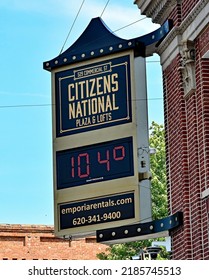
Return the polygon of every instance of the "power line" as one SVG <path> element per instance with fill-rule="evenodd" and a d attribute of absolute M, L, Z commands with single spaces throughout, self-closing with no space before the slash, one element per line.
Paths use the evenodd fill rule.
<path fill-rule="evenodd" d="M 81 10 L 85 1 L 86 0 L 83 0 L 78 11 L 76 16 L 72 24 L 67 36 L 61 49 L 60 54 L 61 54 L 68 39 L 71 33 L 76 21 Z"/>
<path fill-rule="evenodd" d="M 0 109 L 15 108 L 19 108 L 36 107 L 47 107 L 51 106 L 49 107 L 56 105 L 54 104 L 21 104 L 19 105 L 0 105 Z M 146 101 L 144 100 L 150 101 L 163 100 L 163 98 L 159 97 L 155 97 L 157 98 L 146 98 L 132 99 L 131 101 L 135 102 L 140 101 Z"/>
<path fill-rule="evenodd" d="M 147 17 L 144 17 L 140 19 L 127 25 L 122 27 L 118 29 L 113 31 L 113 33 L 117 32 L 128 27 L 137 23 L 143 20 L 147 19 Z"/>
<path fill-rule="evenodd" d="M 146 17 L 143 18 L 138 20 L 131 23 L 120 28 L 116 30 L 110 32 L 113 34 L 116 32 L 126 28 L 139 22 L 146 19 Z M 93 40 L 90 42 L 85 43 L 83 46 L 84 47 L 86 47 L 92 44 L 92 43 L 97 41 L 98 39 L 99 38 L 95 38 L 95 40 Z M 104 34 L 106 35 L 101 36 L 100 39 L 103 38 L 107 37 L 109 35 Z"/>
<path fill-rule="evenodd" d="M 2 105 L 1 104 L 0 109 L 9 108 L 17 108 L 32 107 L 45 107 L 55 105 L 53 104 L 23 104 L 19 105 Z"/>
<path fill-rule="evenodd" d="M 83 0 L 77 13 L 75 18 L 73 22 L 66 38 L 59 54 L 60 55 L 63 51 L 65 45 L 71 33 L 77 19 L 84 4 L 85 0 Z M 112 31 L 112 33 L 114 33 L 126 28 L 139 22 L 143 20 L 147 19 L 146 15 L 145 17 L 138 20 L 122 27 L 116 30 Z M 110 1 L 111 0 L 108 0 L 106 3 L 104 8 L 102 12 L 100 17 L 102 17 L 102 16 L 108 5 Z M 95 40 L 96 42 L 96 39 Z"/>
<path fill-rule="evenodd" d="M 0 106 L 0 109 L 11 108 L 15 108 L 34 107 L 46 107 L 56 105 L 54 104 L 23 104 L 19 105 L 4 105 Z M 60 54 L 61 54 L 68 39 L 71 33 L 77 19 L 84 4 L 85 0 L 83 0 L 81 4 L 74 20 L 69 31 L 67 36 L 61 49 Z M 144 17 L 144 18 L 138 20 L 122 27 L 116 30 L 112 31 L 112 33 L 114 33 L 121 30 L 126 28 L 139 22 L 146 19 L 148 17 Z M 149 100 L 147 101 L 156 100 L 163 100 L 163 98 L 150 98 L 146 99 L 136 99 L 131 101 L 138 101 Z M 105 5 L 100 17 L 103 15 L 110 1 L 111 0 L 108 0 Z M 158 63 L 161 61 L 146 61 L 146 63 Z"/>
<path fill-rule="evenodd" d="M 111 0 L 108 0 L 106 3 L 106 4 L 100 16 L 101 18 L 104 13 L 110 1 Z"/>

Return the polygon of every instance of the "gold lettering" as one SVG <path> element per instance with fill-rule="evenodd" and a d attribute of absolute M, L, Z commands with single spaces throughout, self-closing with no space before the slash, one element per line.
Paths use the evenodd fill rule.
<path fill-rule="evenodd" d="M 90 101 L 92 100 L 88 100 L 88 111 L 90 116 L 92 113 L 91 106 L 91 102 Z"/>
<path fill-rule="evenodd" d="M 85 81 L 80 81 L 79 83 L 80 87 L 80 91 L 81 99 L 84 99 L 84 87 Z"/>
<path fill-rule="evenodd" d="M 118 81 L 115 79 L 118 79 L 118 74 L 116 73 L 111 76 L 112 84 L 112 92 L 114 92 L 118 91 L 119 87 L 118 89 Z"/>
<path fill-rule="evenodd" d="M 114 73 L 115 74 L 111 74 L 94 78 L 87 80 L 83 80 L 78 82 L 72 83 L 68 85 L 68 90 L 69 112 L 69 119 L 75 119 L 108 112 L 114 111 L 119 109 L 119 106 L 116 105 L 117 99 L 116 93 L 119 89 L 118 74 Z"/>
<path fill-rule="evenodd" d="M 100 97 L 98 97 L 98 113 L 104 112 L 105 111 L 105 107 L 104 96 Z"/>
<path fill-rule="evenodd" d="M 116 102 L 115 98 L 116 100 L 115 95 L 114 93 L 112 96 L 113 110 L 118 110 L 119 108 L 120 107 L 116 106 Z"/>
<path fill-rule="evenodd" d="M 106 107 L 106 111 L 110 110 L 111 112 L 112 110 L 112 104 L 110 98 L 109 94 L 108 96 L 107 94 Z"/>
<path fill-rule="evenodd" d="M 103 77 L 104 83 L 104 90 L 103 91 L 105 95 L 108 91 L 109 94 L 111 91 L 111 90 L 110 75 L 106 76 Z"/>
<path fill-rule="evenodd" d="M 101 95 L 118 91 L 119 88 L 118 75 L 117 73 L 113 73 L 115 74 L 105 76 L 101 76 L 99 77 L 81 81 L 69 84 L 68 87 L 68 101 L 74 101 L 97 96 Z"/>
<path fill-rule="evenodd" d="M 69 103 L 69 119 L 73 119 L 103 113 L 118 110 L 119 108 L 116 103 L 116 96 L 117 95 L 113 94 L 112 95 L 108 95 L 90 99 L 86 99 L 81 101 Z"/>
<path fill-rule="evenodd" d="M 68 87 L 68 99 L 69 101 L 73 101 L 75 98 L 73 95 L 72 97 L 71 88 L 74 88 L 74 84 L 69 84 Z"/>
<path fill-rule="evenodd" d="M 86 96 L 88 99 L 89 95 L 89 84 L 87 80 L 86 82 Z"/>
<path fill-rule="evenodd" d="M 92 114 L 97 114 L 97 98 L 93 98 L 91 101 Z"/>
<path fill-rule="evenodd" d="M 81 104 L 79 101 L 77 104 L 76 117 L 76 118 L 81 117 L 83 116 L 82 111 Z"/>
<path fill-rule="evenodd" d="M 91 97 L 96 96 L 96 93 L 94 92 L 95 84 L 95 79 L 90 79 L 89 82 L 91 83 L 91 87 L 89 96 Z"/>
<path fill-rule="evenodd" d="M 79 98 L 78 91 L 79 93 L 78 87 L 78 83 L 75 83 L 75 97 L 77 101 Z"/>
<path fill-rule="evenodd" d="M 102 86 L 103 85 L 99 82 L 104 79 L 102 78 L 104 77 L 98 77 L 96 80 L 97 84 L 96 82 L 97 88 L 97 95 L 99 95 L 103 94 L 103 91 L 100 91 Z"/>
<path fill-rule="evenodd" d="M 75 118 L 75 103 L 70 103 L 69 106 L 69 119 L 71 119 Z"/>
<path fill-rule="evenodd" d="M 86 116 L 87 114 L 87 110 L 86 109 L 88 100 L 85 100 L 81 101 L 81 102 L 83 106 L 83 116 Z"/>

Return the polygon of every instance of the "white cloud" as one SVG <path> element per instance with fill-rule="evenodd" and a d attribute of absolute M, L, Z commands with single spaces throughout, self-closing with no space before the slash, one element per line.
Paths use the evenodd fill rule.
<path fill-rule="evenodd" d="M 122 29 L 114 34 L 123 38 L 132 38 L 144 35 L 158 28 L 160 25 L 153 24 L 150 19 L 147 18 L 132 25 L 131 24 L 145 17 L 140 14 L 140 11 L 137 6 L 133 4 L 133 1 L 117 1 L 111 0 L 107 6 L 102 17 L 105 23 L 114 33 L 115 30 Z M 83 0 L 76 1 L 68 0 L 0 0 L 0 7 L 28 13 L 37 13 L 45 15 L 47 17 L 53 17 L 53 20 L 59 20 L 61 16 L 65 21 L 69 22 L 69 29 L 74 20 L 83 1 Z M 78 17 L 72 33 L 77 35 L 82 33 L 85 28 L 92 18 L 101 16 L 107 0 L 86 0 L 82 8 Z M 121 28 L 128 25 L 130 26 L 123 29 Z"/>
<path fill-rule="evenodd" d="M 158 28 L 160 25 L 153 24 L 149 18 L 142 20 L 146 16 L 142 16 L 139 9 L 129 1 L 124 4 L 121 1 L 116 4 L 116 1 L 110 1 L 104 12 L 102 18 L 107 26 L 113 31 L 120 29 L 122 30 L 116 32 L 116 35 L 120 36 L 124 38 L 131 38 L 143 35 L 148 33 Z M 90 21 L 90 19 L 94 17 L 100 16 L 104 8 L 104 2 L 106 3 L 106 0 L 101 3 L 95 0 L 90 0 L 92 1 L 87 1 L 88 5 L 86 4 L 83 10 L 82 17 L 88 17 Z M 130 26 L 123 29 L 122 28 L 128 25 Z M 137 20 L 138 22 L 132 25 L 129 25 L 136 22 Z"/>

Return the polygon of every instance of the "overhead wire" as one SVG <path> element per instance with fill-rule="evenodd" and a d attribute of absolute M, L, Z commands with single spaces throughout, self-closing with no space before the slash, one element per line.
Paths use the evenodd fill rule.
<path fill-rule="evenodd" d="M 80 13 L 82 8 L 85 1 L 86 0 L 83 0 L 77 13 L 75 18 L 73 22 L 66 38 L 64 42 L 60 52 L 59 55 L 61 55 L 68 39 L 76 22 L 78 17 Z M 143 20 L 147 19 L 146 15 L 145 17 L 142 18 L 129 24 L 122 27 L 111 32 L 114 33 L 115 33 L 130 26 L 135 24 Z M 101 18 L 104 13 L 110 1 L 111 0 L 107 0 L 106 4 L 105 5 L 104 9 L 103 9 L 101 14 L 100 16 Z M 86 43 L 88 44 L 85 44 L 86 47 L 89 43 Z M 97 40 L 96 38 L 95 41 Z M 91 43 L 92 45 L 92 40 Z"/>
<path fill-rule="evenodd" d="M 141 21 L 146 19 L 146 17 L 143 18 L 138 20 L 131 23 L 120 28 L 113 31 L 109 31 L 113 34 L 132 25 L 137 23 Z M 93 40 L 90 42 L 88 42 L 84 44 L 83 45 L 84 48 L 97 41 L 98 40 L 103 39 L 107 36 L 106 34 L 102 36 L 98 39 L 99 38 L 95 38 L 95 40 Z"/>
<path fill-rule="evenodd" d="M 52 106 L 56 104 L 22 104 L 20 105 L 4 105 L 0 106 L 0 109 L 9 108 L 15 108 L 32 107 L 43 107 Z M 76 22 L 80 13 L 85 2 L 85 0 L 83 0 L 76 15 L 74 20 L 72 24 L 65 40 L 62 46 L 60 53 L 61 54 L 71 33 Z M 116 30 L 112 31 L 112 33 L 114 33 L 126 28 L 139 22 L 146 19 L 146 17 L 144 17 L 140 19 L 122 27 Z M 131 101 L 136 101 L 149 100 L 147 101 L 154 100 L 163 100 L 163 98 L 149 98 L 145 99 L 136 99 Z M 104 8 L 101 13 L 100 17 L 102 17 L 110 1 L 111 0 L 107 0 L 107 1 Z M 146 63 L 159 63 L 159 61 L 146 61 Z"/>
<path fill-rule="evenodd" d="M 100 16 L 102 18 L 103 15 L 110 1 L 111 0 L 108 0 L 106 3 L 106 4 Z"/>
<path fill-rule="evenodd" d="M 69 37 L 76 22 L 82 8 L 85 1 L 86 0 L 83 0 L 78 11 L 74 20 L 69 31 L 65 40 L 61 49 L 60 54 L 61 54 Z"/>
<path fill-rule="evenodd" d="M 19 105 L 0 105 L 0 109 L 7 108 L 15 108 L 30 107 L 41 107 L 52 106 L 55 104 L 21 104 Z"/>
<path fill-rule="evenodd" d="M 76 22 L 79 15 L 84 4 L 85 0 L 83 0 L 76 15 L 74 20 L 71 26 L 66 38 L 60 51 L 59 55 L 62 54 L 63 50 L 70 35 Z M 104 8 L 100 16 L 101 18 L 104 13 L 110 1 L 111 0 L 108 0 L 106 3 Z"/>
<path fill-rule="evenodd" d="M 112 32 L 114 33 L 119 31 L 130 26 L 139 22 L 143 20 L 147 19 L 147 17 L 144 17 L 140 19 L 129 24 L 118 29 Z"/>
<path fill-rule="evenodd" d="M 37 107 L 44 107 L 55 106 L 55 104 L 22 104 L 18 105 L 0 105 L 0 109 L 18 108 Z M 157 98 L 147 98 L 131 99 L 131 101 L 139 102 L 137 101 L 143 101 L 147 100 L 148 101 L 152 101 L 163 100 L 163 98 L 159 97 L 155 97 Z"/>

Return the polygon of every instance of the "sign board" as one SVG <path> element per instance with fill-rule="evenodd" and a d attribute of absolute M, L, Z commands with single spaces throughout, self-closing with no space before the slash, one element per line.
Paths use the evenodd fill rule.
<path fill-rule="evenodd" d="M 145 52 L 138 41 L 121 39 L 110 32 L 102 22 L 100 18 L 93 19 L 87 28 L 75 43 L 66 51 L 54 59 L 44 63 L 44 68 L 52 72 L 53 134 L 54 217 L 55 221 L 55 235 L 59 237 L 74 236 L 80 236 L 94 233 L 98 230 L 140 222 L 140 193 L 138 176 L 140 160 L 147 161 L 147 155 L 140 153 L 140 159 L 138 155 L 138 149 L 144 150 L 143 145 L 147 144 L 143 137 L 139 141 L 139 115 L 141 119 L 147 118 L 147 112 L 141 114 L 138 107 L 146 108 L 146 99 L 139 105 L 136 94 L 136 79 L 139 86 L 139 90 L 144 93 L 146 89 L 144 57 L 139 62 L 142 72 L 135 78 L 135 56 Z M 146 122 L 142 121 L 142 130 L 146 127 Z"/>
<path fill-rule="evenodd" d="M 134 192 L 128 193 L 108 196 L 89 200 L 70 203 L 59 204 L 60 224 L 60 230 L 82 227 L 86 225 L 93 225 L 123 220 L 127 219 L 131 219 L 135 218 L 134 199 Z"/>
<path fill-rule="evenodd" d="M 71 69 L 60 71 L 55 74 L 56 88 L 56 109 L 57 137 L 79 133 L 90 130 L 112 126 L 129 122 L 131 121 L 130 86 L 130 64 L 129 57 L 127 55 L 95 63 L 91 63 L 87 66 L 74 67 Z"/>
<path fill-rule="evenodd" d="M 53 156 L 54 206 L 55 235 L 59 237 L 80 236 L 95 233 L 102 230 L 143 222 L 149 222 L 151 218 L 151 191 L 149 177 L 149 143 L 146 80 L 145 57 L 153 53 L 157 45 L 166 35 L 172 27 L 171 22 L 167 21 L 159 29 L 140 37 L 127 40 L 117 37 L 106 27 L 101 18 L 94 18 L 79 37 L 68 49 L 51 60 L 44 62 L 44 69 L 51 72 L 52 80 Z"/>
<path fill-rule="evenodd" d="M 54 146 L 54 186 L 55 208 L 55 230 L 57 236 L 79 236 L 96 232 L 97 229 L 103 229 L 109 226 L 115 226 L 139 221 L 139 199 L 137 157 L 137 142 L 136 123 L 132 122 L 135 112 L 132 100 L 135 98 L 133 80 L 131 76 L 134 61 L 133 52 L 124 53 L 85 62 L 85 66 L 82 62 L 52 72 L 53 78 L 53 97 L 55 104 L 53 112 Z"/>

